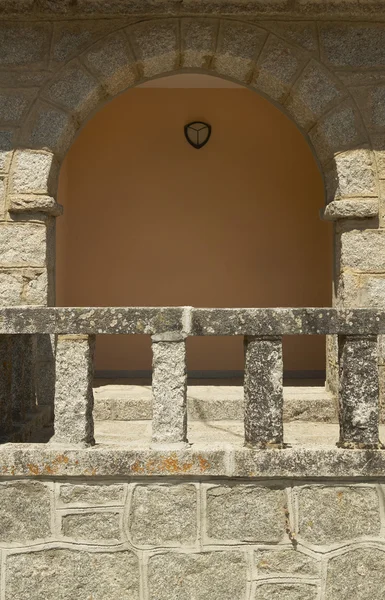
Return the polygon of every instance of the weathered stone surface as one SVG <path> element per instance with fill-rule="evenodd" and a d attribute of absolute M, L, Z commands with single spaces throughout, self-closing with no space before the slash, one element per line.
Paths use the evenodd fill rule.
<path fill-rule="evenodd" d="M 0 220 L 3 220 L 5 217 L 6 208 L 5 210 L 6 189 L 6 182 L 5 178 L 0 177 Z"/>
<path fill-rule="evenodd" d="M 43 334 L 36 335 L 36 352 L 35 375 L 35 384 L 37 403 L 39 405 L 51 407 L 52 415 L 54 407 L 55 385 L 56 378 L 55 375 L 55 349 L 56 345 L 55 336 Z"/>
<path fill-rule="evenodd" d="M 12 372 L 11 391 L 12 417 L 14 423 L 22 423 L 25 419 L 26 413 L 33 408 L 33 404 L 31 396 L 34 388 L 33 383 L 29 380 L 34 376 L 30 365 L 34 358 L 28 355 L 33 352 L 31 341 L 32 336 L 20 335 L 12 336 L 11 343 L 11 358 Z"/>
<path fill-rule="evenodd" d="M 0 542 L 18 542 L 49 538 L 51 534 L 50 527 L 51 520 L 50 515 L 50 496 L 49 489 L 42 483 L 36 481 L 26 482 L 18 481 L 20 482 L 9 482 L 0 484 Z"/>
<path fill-rule="evenodd" d="M 100 541 L 107 542 L 119 542 L 121 538 L 120 527 L 120 514 L 112 512 L 96 512 L 90 513 L 69 514 L 62 517 L 62 534 L 66 537 L 86 543 L 91 543 Z"/>
<path fill-rule="evenodd" d="M 128 37 L 120 31 L 107 37 L 97 44 L 93 46 L 84 56 L 87 66 L 93 71 L 102 82 L 109 94 L 113 95 L 133 85 L 138 77 L 137 70 L 129 46 Z"/>
<path fill-rule="evenodd" d="M 379 204 L 377 198 L 370 199 L 364 198 L 366 199 L 348 199 L 332 201 L 325 208 L 322 215 L 323 219 L 333 221 L 343 219 L 356 219 L 371 218 L 377 216 L 379 211 Z"/>
<path fill-rule="evenodd" d="M 12 374 L 11 367 L 11 336 L 0 335 L 0 441 L 12 430 L 12 420 L 11 389 L 11 378 Z"/>
<path fill-rule="evenodd" d="M 110 553 L 102 552 L 90 552 L 56 548 L 33 552 L 17 554 L 7 556 L 6 575 L 6 600 L 39 600 L 43 598 L 59 600 L 72 600 L 79 598 L 98 600 L 139 600 L 139 569 L 137 559 L 134 554 L 128 551 L 122 551 Z"/>
<path fill-rule="evenodd" d="M 55 443 L 80 444 L 94 444 L 94 430 L 92 413 L 93 401 L 92 383 L 93 379 L 93 360 L 95 341 L 94 336 L 69 336 L 58 336 L 56 351 L 56 360 L 55 411 Z"/>
<path fill-rule="evenodd" d="M 60 216 L 63 212 L 63 207 L 55 201 L 54 197 L 42 195 L 12 195 L 9 199 L 9 211 L 15 213 L 23 213 L 27 212 L 31 213 L 40 212 L 54 216 Z"/>
<path fill-rule="evenodd" d="M 36 93 L 27 92 L 24 90 L 14 90 L 4 91 L 6 90 L 0 92 L 0 122 L 7 125 L 10 124 L 20 124 L 21 120 L 22 120 Z"/>
<path fill-rule="evenodd" d="M 48 194 L 55 193 L 59 169 L 58 165 L 54 157 L 51 153 L 41 152 L 34 150 L 17 150 L 12 163 L 12 169 L 10 191 L 14 194 Z"/>
<path fill-rule="evenodd" d="M 181 22 L 181 41 L 182 45 L 181 52 L 181 58 L 182 66 L 186 68 L 190 67 L 209 68 L 213 56 L 215 52 L 216 38 L 219 26 L 218 21 L 209 19 L 183 19 Z"/>
<path fill-rule="evenodd" d="M 327 487 L 319 486 L 311 486 L 299 490 L 299 535 L 307 541 L 317 545 L 330 544 L 354 539 L 363 536 L 378 536 L 381 528 L 379 498 L 376 488 L 352 486 Z"/>
<path fill-rule="evenodd" d="M 344 24 L 325 24 L 320 26 L 320 37 L 322 57 L 331 64 L 336 67 L 375 67 L 380 68 L 385 66 L 385 29 L 382 25 L 370 24 L 357 24 L 349 23 L 348 27 Z"/>
<path fill-rule="evenodd" d="M 27 223 L 0 224 L 0 246 L 2 250 L 0 258 L 0 267 L 44 266 L 46 258 L 46 226 L 38 224 L 25 222 Z"/>
<path fill-rule="evenodd" d="M 347 306 L 358 307 L 385 307 L 385 276 L 381 274 L 359 274 L 346 271 L 341 275 L 339 285 L 341 289 L 340 297 L 342 302 Z"/>
<path fill-rule="evenodd" d="M 21 25 L 17 23 L 6 23 L 2 22 L 0 29 L 0 46 L 2 50 L 0 57 L 0 66 L 5 67 L 5 66 L 12 67 L 24 66 L 29 68 L 33 66 L 44 67 L 47 62 L 49 54 L 49 48 L 51 33 L 51 28 L 50 24 L 36 23 L 30 24 L 24 23 Z"/>
<path fill-rule="evenodd" d="M 325 172 L 326 185 L 327 191 L 327 201 L 329 202 L 335 199 L 352 196 L 359 197 L 377 197 L 376 172 L 373 153 L 369 150 L 364 148 L 356 148 L 356 149 L 344 152 L 337 155 L 329 165 Z"/>
<path fill-rule="evenodd" d="M 255 595 L 253 600 L 281 600 L 283 597 L 286 600 L 317 600 L 318 596 L 318 590 L 317 586 L 306 583 L 264 583 L 257 586 Z"/>
<path fill-rule="evenodd" d="M 197 600 L 206 600 L 210 598 L 219 598 L 223 600 L 231 600 L 244 598 L 246 582 L 246 568 L 244 556 L 239 552 L 207 552 L 200 554 L 192 554 L 168 553 L 151 557 L 149 563 L 149 600 L 187 600 L 193 598 Z"/>
<path fill-rule="evenodd" d="M 107 484 L 103 485 L 83 484 L 63 484 L 60 488 L 59 500 L 64 505 L 86 506 L 111 505 L 123 505 L 124 499 L 124 488 L 123 484 Z"/>
<path fill-rule="evenodd" d="M 259 550 L 255 552 L 255 565 L 259 576 L 280 574 L 295 576 L 299 575 L 306 576 L 319 576 L 321 569 L 321 563 L 316 559 L 297 550 L 291 549 L 278 549 L 276 550 Z"/>
<path fill-rule="evenodd" d="M 259 447 L 274 446 L 279 446 L 283 444 L 283 372 L 282 339 L 278 338 L 263 339 L 255 337 L 245 337 L 245 373 L 244 377 L 245 425 L 245 442 L 250 445 Z"/>
<path fill-rule="evenodd" d="M 193 485 L 153 485 L 147 486 L 137 485 L 134 490 L 132 500 L 130 520 L 130 529 L 132 540 L 135 545 L 194 545 L 197 535 L 197 488 Z"/>
<path fill-rule="evenodd" d="M 223 443 L 204 443 L 198 442 L 191 446 L 178 447 L 174 444 L 154 448 L 145 443 L 141 444 L 137 442 L 134 446 L 96 446 L 92 448 L 59 447 L 52 444 L 0 444 L 0 472 L 7 476 L 32 478 L 38 476 L 77 477 L 120 477 L 143 476 L 154 477 L 179 476 L 187 479 L 191 476 L 251 478 L 250 477 L 266 478 L 268 472 L 269 477 L 282 478 L 324 477 L 338 480 L 342 477 L 362 477 L 375 478 L 382 477 L 385 470 L 385 453 L 381 450 L 355 450 L 341 449 L 330 445 L 318 446 L 296 446 L 282 450 L 255 450 Z"/>
<path fill-rule="evenodd" d="M 44 97 L 56 104 L 63 106 L 71 112 L 76 114 L 80 118 L 84 118 L 97 104 L 100 100 L 102 93 L 100 86 L 96 79 L 89 74 L 78 61 L 73 61 L 61 69 L 56 78 L 48 84 L 44 92 Z"/>
<path fill-rule="evenodd" d="M 318 62 L 312 61 L 304 70 L 298 80 L 295 84 L 289 97 L 285 103 L 286 108 L 294 117 L 298 124 L 307 129 L 317 121 L 321 115 L 327 111 L 334 103 L 343 98 L 343 93 L 339 84 L 334 80 L 329 72 L 321 66 Z"/>
<path fill-rule="evenodd" d="M 19 305 L 24 303 L 22 302 L 23 280 L 19 269 L 12 271 L 0 271 L 0 305 L 5 306 Z"/>
<path fill-rule="evenodd" d="M 343 268 L 349 267 L 364 272 L 380 271 L 385 271 L 385 231 L 370 229 L 364 230 L 355 229 L 341 233 L 341 261 Z"/>
<path fill-rule="evenodd" d="M 153 401 L 152 437 L 153 441 L 161 443 L 170 442 L 187 442 L 187 381 L 185 340 L 181 341 L 153 341 L 152 345 L 153 355 L 153 368 L 152 379 Z"/>
<path fill-rule="evenodd" d="M 315 308 L 235 309 L 191 309 L 191 307 L 168 307 L 164 308 L 136 307 L 113 307 L 103 308 L 87 307 L 75 308 L 31 307 L 24 306 L 21 310 L 14 307 L 0 308 L 0 333 L 29 333 L 84 334 L 150 334 L 158 338 L 180 339 L 186 336 L 185 319 L 189 314 L 192 322 L 188 327 L 188 335 L 245 335 L 274 337 L 284 335 L 311 335 L 340 334 L 348 335 L 385 333 L 385 316 L 382 310 L 367 309 Z"/>
<path fill-rule="evenodd" d="M 341 555 L 331 558 L 328 564 L 325 600 L 365 600 L 370 598 L 370 600 L 382 600 L 385 594 L 385 555 L 384 551 L 376 548 L 357 548 L 349 551 Z"/>
<path fill-rule="evenodd" d="M 107 33 L 112 29 L 120 25 L 120 21 L 106 20 L 78 21 L 59 21 L 54 24 L 54 32 L 52 44 L 52 62 L 55 64 L 63 64 L 78 55 L 82 51 L 99 38 Z"/>
<path fill-rule="evenodd" d="M 324 164 L 333 157 L 335 153 L 343 151 L 357 145 L 364 139 L 364 135 L 361 131 L 357 116 L 354 107 L 348 103 L 344 103 L 327 114 L 309 133 L 310 138 L 315 148 L 319 160 Z"/>
<path fill-rule="evenodd" d="M 276 101 L 282 101 L 286 96 L 290 87 L 293 82 L 300 67 L 304 60 L 302 52 L 274 36 L 270 36 L 266 43 L 258 60 L 256 75 L 252 85 Z"/>
<path fill-rule="evenodd" d="M 338 397 L 339 403 L 340 435 L 339 445 L 343 447 L 362 448 L 379 447 L 379 389 L 378 366 L 378 344 L 376 335 L 371 337 L 346 336 L 340 340 L 339 391 Z"/>
<path fill-rule="evenodd" d="M 63 156 L 69 147 L 75 137 L 76 129 L 74 119 L 66 112 L 40 100 L 37 104 L 26 130 L 25 145 L 50 152 L 54 152 L 57 156 Z"/>
<path fill-rule="evenodd" d="M 13 145 L 13 132 L 10 130 L 0 130 L 0 172 L 8 172 L 10 166 L 12 154 L 11 149 L 12 151 Z"/>
<path fill-rule="evenodd" d="M 171 71 L 177 66 L 179 58 L 178 53 L 178 21 L 170 20 L 149 21 L 134 25 L 129 31 L 133 44 L 135 53 L 141 65 L 143 77 L 150 77 Z"/>
<path fill-rule="evenodd" d="M 216 72 L 233 78 L 239 81 L 250 82 L 255 66 L 255 62 L 259 53 L 260 52 L 267 37 L 267 32 L 252 25 L 244 23 L 223 21 L 220 28 L 216 55 L 214 61 L 214 68 Z"/>
<path fill-rule="evenodd" d="M 271 30 L 280 36 L 310 52 L 316 51 L 318 46 L 317 33 L 315 23 L 311 22 L 300 22 L 288 21 L 286 22 L 279 21 L 275 22 L 265 22 L 264 24 Z"/>
<path fill-rule="evenodd" d="M 157 308 L 141 307 L 77 308 L 58 308 L 46 307 L 34 308 L 23 307 L 22 312 L 18 309 L 10 308 L 6 310 L 6 319 L 0 321 L 0 333 L 3 327 L 8 330 L 2 333 L 36 333 L 89 334 L 103 333 L 116 334 L 170 334 L 180 338 L 183 327 L 183 318 L 187 311 L 183 307 Z"/>
<path fill-rule="evenodd" d="M 207 489 L 207 536 L 212 539 L 219 540 L 232 540 L 262 542 L 280 542 L 285 534 L 285 516 L 286 496 L 284 490 L 254 485 L 240 485 L 236 486 L 218 486 Z"/>

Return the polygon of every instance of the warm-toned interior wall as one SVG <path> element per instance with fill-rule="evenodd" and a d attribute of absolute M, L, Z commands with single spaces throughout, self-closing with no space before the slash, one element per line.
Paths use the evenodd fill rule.
<path fill-rule="evenodd" d="M 319 210 L 323 204 L 322 180 L 307 142 L 289 119 L 265 99 L 246 89 L 132 89 L 115 99 L 88 122 L 69 151 L 61 172 L 59 199 L 66 212 L 57 222 L 57 305 L 154 305 L 235 306 L 321 306 L 331 304 L 331 227 L 319 219 Z M 151 357 L 149 338 L 105 336 L 97 341 L 96 369 L 150 369 Z M 190 369 L 242 369 L 243 358 L 241 339 L 199 338 L 188 342 L 188 365 Z M 285 343 L 285 369 L 324 369 L 324 340 L 296 338 Z M 213 127 L 212 139 L 204 149 L 197 151 L 187 144 L 183 135 L 184 123 L 198 119 L 207 120 Z"/>

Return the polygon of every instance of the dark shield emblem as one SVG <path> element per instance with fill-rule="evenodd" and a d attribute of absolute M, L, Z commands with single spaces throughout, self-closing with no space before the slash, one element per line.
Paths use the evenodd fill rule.
<path fill-rule="evenodd" d="M 206 145 L 210 138 L 211 134 L 211 126 L 203 122 L 196 121 L 198 122 L 192 122 L 188 124 L 184 127 L 185 136 L 190 145 L 197 149 L 199 149 Z"/>

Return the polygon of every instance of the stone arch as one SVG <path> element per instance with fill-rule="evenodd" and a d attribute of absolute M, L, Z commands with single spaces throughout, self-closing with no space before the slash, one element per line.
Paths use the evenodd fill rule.
<path fill-rule="evenodd" d="M 327 203 L 326 219 L 374 217 L 378 212 L 377 173 L 370 142 L 359 111 L 345 86 L 324 66 L 312 52 L 287 41 L 264 26 L 240 21 L 209 18 L 171 18 L 142 21 L 125 27 L 108 34 L 65 64 L 41 89 L 32 109 L 21 126 L 15 155 L 12 163 L 10 189 L 10 207 L 19 208 L 24 201 L 16 196 L 28 194 L 38 197 L 28 199 L 28 210 L 46 210 L 52 213 L 60 211 L 49 198 L 55 195 L 58 166 L 77 133 L 86 120 L 106 102 L 125 90 L 148 79 L 178 72 L 202 72 L 230 79 L 264 95 L 291 118 L 309 141 L 324 177 Z M 23 150 L 28 148 L 28 157 Z"/>

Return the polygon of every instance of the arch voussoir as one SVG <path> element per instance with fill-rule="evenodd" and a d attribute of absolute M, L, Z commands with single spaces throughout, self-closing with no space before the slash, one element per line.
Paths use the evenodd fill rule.
<path fill-rule="evenodd" d="M 146 21 L 132 26 L 127 30 L 137 62 L 138 67 L 140 74 L 143 78 L 149 78 L 169 72 L 172 72 L 180 66 L 180 54 L 179 23 L 177 19 L 169 19 L 165 20 Z"/>

